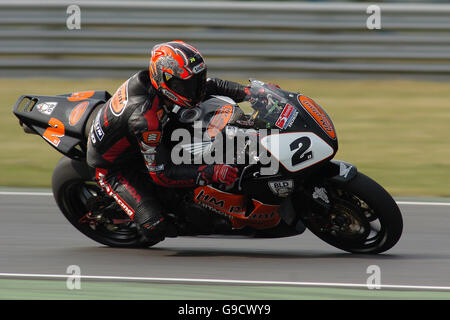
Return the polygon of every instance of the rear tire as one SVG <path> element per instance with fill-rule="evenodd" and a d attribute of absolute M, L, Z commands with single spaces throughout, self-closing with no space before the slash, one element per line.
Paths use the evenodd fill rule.
<path fill-rule="evenodd" d="M 296 208 L 302 212 L 301 219 L 307 228 L 322 240 L 335 247 L 353 253 L 375 254 L 387 251 L 399 241 L 403 228 L 403 222 L 400 210 L 392 197 L 386 190 L 373 180 L 359 172 L 352 180 L 344 182 L 331 179 L 323 186 L 327 191 L 330 208 L 325 216 L 317 205 L 317 200 L 303 196 L 303 205 L 309 203 L 308 208 L 305 210 L 300 201 L 295 202 Z"/>
<path fill-rule="evenodd" d="M 77 229 L 92 240 L 111 247 L 118 247 L 137 248 L 148 247 L 154 245 L 159 242 L 145 240 L 138 231 L 134 223 L 123 224 L 115 230 L 111 230 L 111 225 L 105 225 L 99 224 L 94 226 L 88 223 L 83 223 L 79 220 L 86 215 L 89 210 L 87 207 L 87 201 L 91 198 L 103 193 L 94 180 L 94 171 L 84 162 L 78 161 L 63 157 L 57 164 L 54 170 L 52 178 L 52 189 L 55 200 L 59 208 L 70 223 Z"/>

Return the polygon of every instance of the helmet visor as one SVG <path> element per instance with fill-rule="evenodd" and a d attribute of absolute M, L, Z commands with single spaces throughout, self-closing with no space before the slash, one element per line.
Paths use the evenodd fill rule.
<path fill-rule="evenodd" d="M 191 106 L 195 106 L 204 99 L 206 92 L 206 71 L 196 74 L 194 74 L 191 78 L 183 80 L 176 77 L 173 77 L 165 81 L 168 88 L 177 94 L 183 97 L 191 100 Z"/>

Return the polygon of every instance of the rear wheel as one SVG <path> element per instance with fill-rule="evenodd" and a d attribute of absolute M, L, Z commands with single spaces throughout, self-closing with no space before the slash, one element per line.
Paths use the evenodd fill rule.
<path fill-rule="evenodd" d="M 59 208 L 72 225 L 85 235 L 95 241 L 108 246 L 115 247 L 148 247 L 154 245 L 159 242 L 151 242 L 144 239 L 138 231 L 134 222 L 129 219 L 121 210 L 114 210 L 114 202 L 109 200 L 108 212 L 104 212 L 100 211 L 90 214 L 92 207 L 96 205 L 101 207 L 101 201 L 105 202 L 106 197 L 101 189 L 92 178 L 93 174 L 85 162 L 77 161 L 64 157 L 58 163 L 54 171 L 52 179 L 52 186 L 54 197 Z"/>
<path fill-rule="evenodd" d="M 403 225 L 401 213 L 396 203 L 386 190 L 373 180 L 360 172 L 350 181 L 346 182 L 330 180 L 322 185 L 311 187 L 309 197 L 305 195 L 301 197 L 303 201 L 296 201 L 296 208 L 302 212 L 301 218 L 308 229 L 321 239 L 329 244 L 346 251 L 354 253 L 363 253 L 374 254 L 386 251 L 393 247 L 398 241 L 402 233 Z"/>

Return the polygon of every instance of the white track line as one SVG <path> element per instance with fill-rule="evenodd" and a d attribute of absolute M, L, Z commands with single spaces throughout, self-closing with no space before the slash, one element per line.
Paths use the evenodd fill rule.
<path fill-rule="evenodd" d="M 243 280 L 225 279 L 205 279 L 183 278 L 145 277 L 134 277 L 112 276 L 96 276 L 80 275 L 79 279 L 125 281 L 152 282 L 181 283 L 195 283 L 199 284 L 203 283 L 216 284 L 261 285 L 272 285 L 316 287 L 333 287 L 360 288 L 369 289 L 368 284 L 342 283 L 331 283 L 309 282 L 274 281 Z M 0 273 L 0 278 L 30 278 L 53 279 L 67 279 L 75 276 L 70 274 L 64 275 L 40 274 L 27 274 L 5 273 Z M 380 284 L 380 289 L 398 289 L 421 290 L 429 290 L 450 291 L 450 287 L 446 286 L 429 286 L 407 285 L 400 285 Z"/>
<path fill-rule="evenodd" d="M 397 204 L 402 205 L 419 205 L 436 206 L 450 206 L 450 202 L 423 202 L 405 201 L 396 201 Z"/>
<path fill-rule="evenodd" d="M 48 192 L 0 192 L 0 195 L 9 195 L 26 196 L 53 196 L 53 194 Z"/>
<path fill-rule="evenodd" d="M 396 201 L 397 204 L 402 205 L 420 205 L 439 206 L 450 206 L 450 202 L 439 202 L 413 201 Z M 0 191 L 0 195 L 8 195 L 27 196 L 52 196 L 54 195 L 50 192 L 10 192 Z"/>

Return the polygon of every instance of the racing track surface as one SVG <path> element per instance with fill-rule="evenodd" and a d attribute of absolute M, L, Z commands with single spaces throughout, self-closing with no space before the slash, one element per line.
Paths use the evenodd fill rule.
<path fill-rule="evenodd" d="M 280 239 L 238 239 L 182 238 L 168 239 L 150 249 L 117 249 L 102 246 L 87 238 L 71 226 L 59 211 L 52 197 L 47 195 L 20 195 L 0 193 L 0 273 L 55 274 L 65 274 L 68 265 L 79 265 L 83 275 L 213 279 L 348 283 L 365 284 L 368 276 L 366 267 L 377 264 L 381 270 L 381 284 L 403 285 L 450 286 L 450 206 L 414 205 L 401 205 L 404 221 L 404 234 L 399 243 L 385 254 L 374 256 L 354 255 L 346 253 L 324 243 L 307 230 L 302 236 Z"/>

